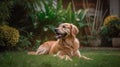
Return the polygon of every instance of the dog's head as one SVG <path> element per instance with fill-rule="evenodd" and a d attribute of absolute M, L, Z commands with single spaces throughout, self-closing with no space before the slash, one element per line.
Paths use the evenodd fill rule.
<path fill-rule="evenodd" d="M 79 32 L 78 28 L 74 25 L 69 23 L 63 23 L 59 25 L 60 26 L 55 29 L 56 37 L 58 39 L 63 38 L 70 37 L 72 37 L 70 36 L 75 37 L 78 32 Z"/>

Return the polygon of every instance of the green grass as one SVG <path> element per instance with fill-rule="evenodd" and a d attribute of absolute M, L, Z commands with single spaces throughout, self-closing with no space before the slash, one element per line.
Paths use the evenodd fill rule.
<path fill-rule="evenodd" d="M 35 55 L 27 55 L 27 53 L 25 52 L 13 52 L 7 51 L 9 52 L 4 52 L 0 53 L 0 67 L 120 67 L 120 51 L 118 50 L 90 50 L 82 49 L 81 52 L 81 54 L 91 58 L 95 60 L 86 60 L 75 58 L 74 57 L 72 62 L 70 61 L 68 61 L 62 60 L 57 57 L 55 57 L 47 55 L 43 55 L 39 56 Z"/>

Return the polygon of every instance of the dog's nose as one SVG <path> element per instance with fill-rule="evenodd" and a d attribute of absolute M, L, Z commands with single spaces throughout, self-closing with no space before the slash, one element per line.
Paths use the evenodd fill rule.
<path fill-rule="evenodd" d="M 55 28 L 55 32 L 59 31 L 58 30 L 58 28 Z"/>

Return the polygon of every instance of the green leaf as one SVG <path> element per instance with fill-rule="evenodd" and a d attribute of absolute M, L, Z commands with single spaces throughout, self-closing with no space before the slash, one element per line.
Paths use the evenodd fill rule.
<path fill-rule="evenodd" d="M 71 7 L 71 3 L 69 3 L 68 7 L 67 5 L 66 16 L 66 20 L 69 22 L 73 22 L 71 21 L 72 19 L 72 12 Z"/>
<path fill-rule="evenodd" d="M 55 27 L 56 26 L 51 25 L 47 25 L 47 27 L 53 31 L 54 31 Z"/>
<path fill-rule="evenodd" d="M 86 24 L 81 22 L 78 22 L 80 28 L 82 28 L 86 26 Z"/>

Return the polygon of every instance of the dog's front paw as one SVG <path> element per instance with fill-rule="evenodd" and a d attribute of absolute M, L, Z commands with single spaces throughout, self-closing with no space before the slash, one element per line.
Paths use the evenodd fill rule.
<path fill-rule="evenodd" d="M 81 56 L 80 58 L 82 58 L 86 60 L 94 60 L 91 58 L 89 58 L 85 56 Z"/>
<path fill-rule="evenodd" d="M 86 60 L 94 60 L 91 58 L 86 58 Z"/>
<path fill-rule="evenodd" d="M 58 55 L 55 55 L 57 54 L 53 55 L 55 57 Z"/>

